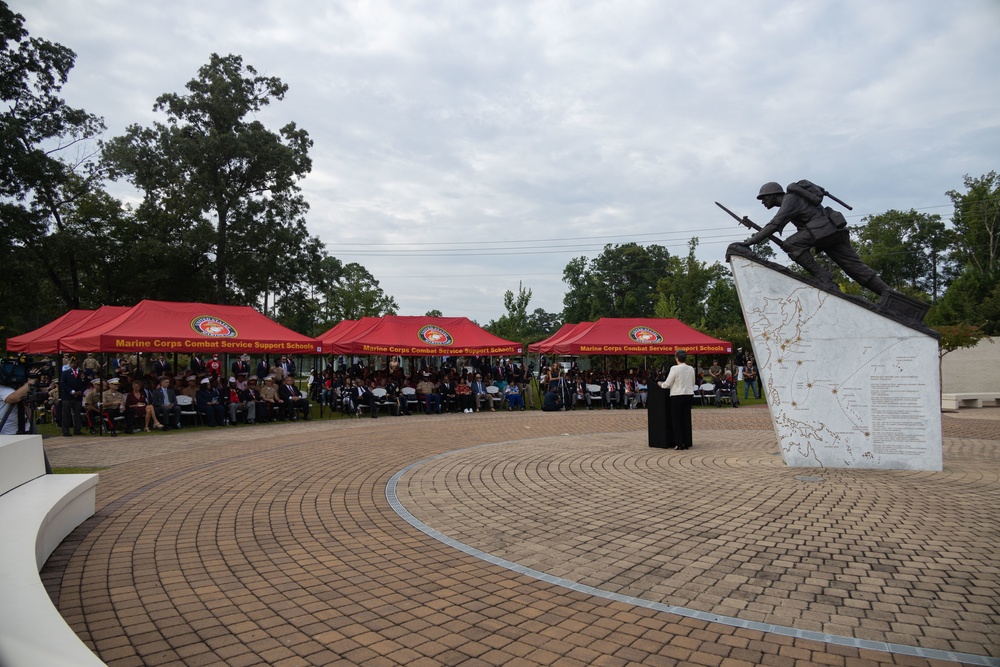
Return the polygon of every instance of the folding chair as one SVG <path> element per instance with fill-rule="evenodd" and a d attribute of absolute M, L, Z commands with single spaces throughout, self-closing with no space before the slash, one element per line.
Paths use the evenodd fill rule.
<path fill-rule="evenodd" d="M 701 405 L 705 405 L 708 400 L 710 405 L 712 403 L 717 403 L 718 398 L 717 398 L 715 385 L 711 383 L 705 383 L 700 386 L 700 397 Z"/>
<path fill-rule="evenodd" d="M 485 388 L 491 402 L 491 406 L 493 409 L 502 408 L 502 404 L 504 400 L 504 397 L 499 388 L 495 386 L 491 385 Z"/>
<path fill-rule="evenodd" d="M 603 401 L 600 385 L 594 384 L 586 384 L 586 391 L 590 397 L 592 406 L 595 404 L 600 405 Z"/>
<path fill-rule="evenodd" d="M 416 390 L 412 387 L 403 387 L 401 390 L 402 398 L 407 402 L 407 406 L 411 412 L 420 409 L 419 402 L 416 396 Z"/>
<path fill-rule="evenodd" d="M 395 415 L 396 410 L 394 404 L 390 403 L 387 398 L 387 392 L 385 388 L 381 387 L 377 387 L 371 391 L 375 397 L 377 408 L 380 410 L 384 408 L 388 411 L 390 415 Z"/>
<path fill-rule="evenodd" d="M 201 420 L 198 412 L 194 404 L 194 399 L 184 394 L 177 394 L 176 398 L 178 407 L 180 408 L 180 413 L 181 419 L 188 418 L 193 419 L 193 424 L 197 426 Z"/>

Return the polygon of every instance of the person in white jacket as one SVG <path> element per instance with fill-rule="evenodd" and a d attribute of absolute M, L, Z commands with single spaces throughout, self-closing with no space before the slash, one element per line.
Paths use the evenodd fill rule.
<path fill-rule="evenodd" d="M 682 450 L 691 448 L 693 439 L 691 414 L 695 382 L 695 370 L 686 364 L 686 350 L 677 350 L 675 354 L 676 365 L 671 368 L 666 379 L 660 383 L 661 387 L 670 391 L 670 411 L 674 434 L 675 449 Z"/>

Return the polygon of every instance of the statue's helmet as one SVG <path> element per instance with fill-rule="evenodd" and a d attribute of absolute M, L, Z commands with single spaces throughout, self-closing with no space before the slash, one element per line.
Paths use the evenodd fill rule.
<path fill-rule="evenodd" d="M 784 191 L 781 185 L 776 182 L 768 182 L 761 186 L 757 199 L 761 199 L 767 195 L 783 195 Z"/>

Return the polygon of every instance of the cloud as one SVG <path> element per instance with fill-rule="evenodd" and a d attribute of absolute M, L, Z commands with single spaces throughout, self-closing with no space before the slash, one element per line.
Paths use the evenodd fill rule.
<path fill-rule="evenodd" d="M 371 1 L 310 3 L 305 0 L 152 4 L 110 0 L 38 0 L 20 8 L 31 34 L 63 43 L 79 53 L 65 96 L 72 103 L 106 118 L 112 136 L 131 123 L 150 124 L 157 95 L 180 91 L 212 53 L 238 53 L 261 73 L 279 77 L 289 85 L 287 98 L 259 115 L 272 128 L 293 120 L 314 138 L 313 172 L 301 185 L 311 205 L 309 227 L 336 257 L 364 264 L 409 315 L 436 309 L 486 322 L 502 314 L 503 293 L 522 282 L 535 293 L 530 309 L 561 310 L 563 266 L 574 256 L 595 256 L 606 242 L 658 242 L 682 254 L 691 235 L 702 237 L 701 258 L 721 262 L 726 243 L 745 236 L 714 209 L 715 199 L 764 220 L 754 196 L 762 181 L 813 179 L 856 206 L 853 218 L 886 210 L 945 206 L 945 190 L 961 186 L 961 176 L 994 170 L 1000 149 L 1000 95 L 995 64 L 1000 61 L 1000 5 L 988 0 L 962 2 L 761 2 L 671 3 L 648 1 L 441 2 Z"/>

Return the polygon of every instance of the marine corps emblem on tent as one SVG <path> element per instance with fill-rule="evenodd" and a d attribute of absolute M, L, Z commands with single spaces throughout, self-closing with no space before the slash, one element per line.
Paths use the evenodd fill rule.
<path fill-rule="evenodd" d="M 208 316 L 200 316 L 191 321 L 191 326 L 194 331 L 205 336 L 214 337 L 236 337 L 238 334 L 235 328 L 219 318 Z"/>
<path fill-rule="evenodd" d="M 646 326 L 633 327 L 629 332 L 629 336 L 634 342 L 645 344 L 656 344 L 664 342 L 663 336 L 653 329 Z"/>
<path fill-rule="evenodd" d="M 425 343 L 432 345 L 451 345 L 453 342 L 453 338 L 446 330 L 441 327 L 433 325 L 429 325 L 420 329 L 418 333 L 418 338 Z"/>

